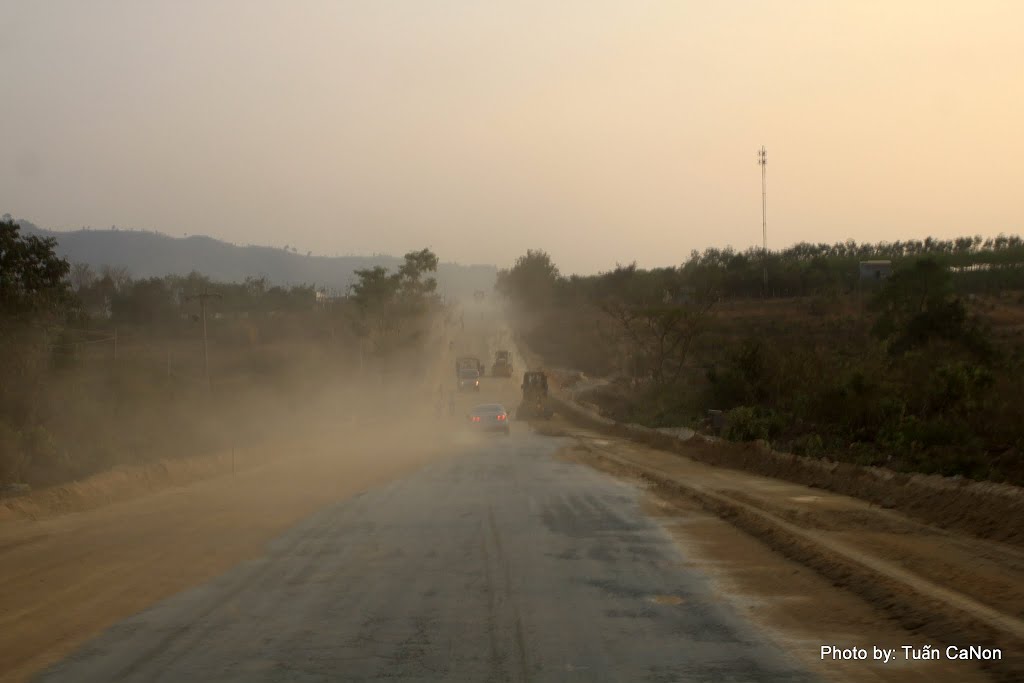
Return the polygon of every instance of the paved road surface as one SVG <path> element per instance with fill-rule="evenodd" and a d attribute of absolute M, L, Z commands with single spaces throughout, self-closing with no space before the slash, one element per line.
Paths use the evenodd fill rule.
<path fill-rule="evenodd" d="M 705 578 L 688 567 L 667 532 L 641 512 L 639 490 L 596 471 L 552 457 L 559 441 L 529 433 L 520 425 L 511 437 L 493 436 L 412 475 L 321 511 L 271 543 L 264 558 L 243 564 L 214 581 L 178 595 L 115 626 L 36 679 L 49 682 L 179 681 L 702 681 L 758 683 L 809 681 L 813 678 L 713 596 Z"/>

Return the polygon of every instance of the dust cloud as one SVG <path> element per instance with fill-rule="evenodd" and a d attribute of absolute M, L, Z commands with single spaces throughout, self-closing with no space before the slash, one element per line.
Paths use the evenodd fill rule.
<path fill-rule="evenodd" d="M 170 403 L 127 407 L 93 419 L 92 430 L 143 430 L 157 418 L 174 426 L 161 432 L 160 457 L 125 464 L 8 499 L 0 510 L 0 545 L 7 550 L 0 574 L 0 630 L 9 635 L 0 651 L 0 681 L 21 680 L 60 658 L 103 629 L 165 597 L 215 577 L 244 560 L 261 556 L 266 543 L 314 512 L 444 458 L 455 457 L 501 436 L 468 431 L 464 414 L 478 403 L 505 402 L 511 411 L 518 396 L 518 380 L 485 376 L 480 392 L 456 393 L 454 358 L 473 353 L 489 366 L 495 350 L 512 345 L 511 337 L 496 325 L 498 311 L 489 304 L 472 303 L 433 320 L 417 344 L 383 358 L 368 353 L 333 354 L 330 344 L 306 340 L 268 345 L 279 361 L 270 381 L 212 382 L 212 390 L 201 385 Z M 230 360 L 211 352 L 211 367 L 225 373 Z M 208 452 L 189 451 L 196 433 L 203 433 Z M 52 385 L 50 391 L 69 392 L 77 379 L 67 376 L 64 386 Z M 156 394 L 163 390 L 164 376 L 146 388 Z M 161 415 L 157 405 L 173 405 L 175 413 Z M 517 352 L 514 360 L 517 376 L 524 365 Z M 123 345 L 121 361 L 129 357 L 129 345 Z M 515 423 L 513 435 L 528 428 Z"/>

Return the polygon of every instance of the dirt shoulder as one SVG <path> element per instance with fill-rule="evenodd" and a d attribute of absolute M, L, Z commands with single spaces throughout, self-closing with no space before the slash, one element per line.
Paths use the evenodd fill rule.
<path fill-rule="evenodd" d="M 976 663 L 941 661 L 916 662 L 863 660 L 849 661 L 820 658 L 821 645 L 834 645 L 840 648 L 874 646 L 901 651 L 903 645 L 922 647 L 930 642 L 925 636 L 912 634 L 863 599 L 838 587 L 812 569 L 782 555 L 757 538 L 742 531 L 690 498 L 654 490 L 650 483 L 634 477 L 628 470 L 589 457 L 586 447 L 580 444 L 562 450 L 562 457 L 596 467 L 648 489 L 644 502 L 644 511 L 670 533 L 680 549 L 686 567 L 695 568 L 707 577 L 718 600 L 724 601 L 767 634 L 785 652 L 831 683 L 928 683 L 945 680 L 970 683 L 992 680 Z"/>
<path fill-rule="evenodd" d="M 71 513 L 83 512 L 153 494 L 168 488 L 187 485 L 199 481 L 228 475 L 267 463 L 274 455 L 273 449 L 264 448 L 246 448 L 209 455 L 163 460 L 143 465 L 122 465 L 81 480 L 42 489 L 23 495 L 0 500 L 0 525 L 18 520 L 40 520 Z"/>
<path fill-rule="evenodd" d="M 599 415 L 592 409 L 573 400 L 572 393 L 557 386 L 553 392 L 561 408 L 574 422 L 688 457 L 706 464 L 749 472 L 858 498 L 884 508 L 896 510 L 926 523 L 992 540 L 1024 547 L 1024 489 L 1009 485 L 922 474 L 901 473 L 878 467 L 867 467 L 773 451 L 765 442 L 739 443 L 699 436 L 683 440 L 665 432 L 636 425 L 623 425 Z M 570 381 L 564 373 L 552 372 L 554 377 Z"/>
<path fill-rule="evenodd" d="M 35 492 L 0 505 L 0 681 L 23 681 L 110 626 L 165 598 L 216 577 L 242 561 L 262 556 L 265 544 L 311 514 L 331 504 L 404 475 L 425 464 L 458 453 L 449 424 L 437 420 L 429 401 L 451 364 L 444 350 L 417 380 L 388 381 L 372 375 L 358 392 L 349 387 L 299 402 L 281 425 L 267 430 L 275 435 L 255 447 L 204 457 L 195 457 L 111 470 L 82 481 Z M 442 331 L 435 343 L 445 350 L 448 339 Z"/>
<path fill-rule="evenodd" d="M 92 510 L 35 521 L 13 521 L 0 526 L 0 681 L 19 681 L 55 661 L 101 630 L 161 599 L 215 577 L 241 561 L 260 556 L 265 543 L 316 510 L 444 456 L 445 443 L 422 439 L 419 447 L 386 436 L 367 434 L 365 438 L 315 443 L 305 442 L 282 448 L 275 460 L 243 471 Z"/>
<path fill-rule="evenodd" d="M 647 479 L 659 495 L 685 498 L 753 536 L 759 541 L 855 595 L 894 620 L 909 633 L 930 639 L 931 645 L 983 645 L 1002 648 L 1004 660 L 984 665 L 994 680 L 1020 680 L 1024 668 L 1024 552 L 1017 547 L 937 528 L 854 498 L 754 474 L 714 467 L 679 455 L 579 427 L 559 419 L 549 427 L 577 439 L 580 459 Z M 871 646 L 874 633 L 863 631 L 858 646 Z"/>
<path fill-rule="evenodd" d="M 682 455 L 706 464 L 740 470 L 861 499 L 878 506 L 900 512 L 926 524 L 1024 548 L 1024 488 L 994 483 L 922 474 L 901 473 L 879 467 L 867 467 L 774 451 L 764 443 L 737 443 L 700 437 L 684 440 L 658 430 L 616 423 L 575 400 L 575 388 L 586 386 L 575 373 L 548 367 L 547 372 L 553 380 L 552 395 L 574 423 Z M 521 337 L 508 332 L 516 341 L 518 351 L 530 366 L 545 367 L 543 358 L 525 346 Z"/>
<path fill-rule="evenodd" d="M 710 464 L 739 469 L 859 498 L 884 508 L 898 511 L 930 524 L 1000 542 L 1024 547 L 1024 490 L 1011 486 L 929 475 L 896 473 L 888 470 L 820 460 L 776 452 L 759 443 L 708 442 L 698 439 L 689 444 L 664 442 L 672 449 Z"/>

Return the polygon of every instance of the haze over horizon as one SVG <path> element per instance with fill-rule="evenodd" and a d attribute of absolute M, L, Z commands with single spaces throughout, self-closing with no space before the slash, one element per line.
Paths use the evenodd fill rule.
<path fill-rule="evenodd" d="M 337 2 L 72 3 L 8 3 L 0 7 L 0 81 L 7 100 L 0 112 L 4 154 L 0 167 L 0 210 L 49 229 L 120 226 L 179 235 L 203 234 L 234 243 L 297 247 L 301 253 L 401 253 L 428 245 L 445 261 L 508 265 L 528 248 L 544 248 L 565 273 L 591 273 L 634 260 L 646 267 L 681 263 L 693 248 L 760 245 L 761 201 L 756 149 L 768 147 L 768 244 L 775 249 L 797 242 L 873 241 L 1023 231 L 1024 133 L 1024 3 L 1004 1 L 702 3 L 648 2 L 477 3 L 440 0 L 431 3 Z"/>

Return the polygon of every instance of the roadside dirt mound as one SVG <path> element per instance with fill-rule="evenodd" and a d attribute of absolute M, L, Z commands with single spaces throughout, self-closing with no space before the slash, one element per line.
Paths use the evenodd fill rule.
<path fill-rule="evenodd" d="M 888 509 L 895 509 L 927 523 L 1018 546 L 1024 546 L 1024 489 L 1014 486 L 930 475 L 900 473 L 886 469 L 815 459 L 771 450 L 763 443 L 734 443 L 698 436 L 684 439 L 656 430 L 617 423 L 599 414 L 595 409 L 573 401 L 571 393 L 561 388 L 574 383 L 570 373 L 552 369 L 549 373 L 556 381 L 555 394 L 564 414 L 576 423 L 683 455 L 708 464 L 747 471 L 859 498 Z M 520 343 L 519 350 L 537 364 L 543 360 Z"/>
<path fill-rule="evenodd" d="M 727 517 L 736 526 L 750 533 L 785 556 L 813 569 L 832 581 L 834 586 L 848 589 L 874 605 L 880 606 L 910 632 L 924 634 L 946 643 L 969 641 L 1003 649 L 1008 659 L 996 663 L 982 662 L 996 681 L 1019 681 L 1024 671 L 1024 660 L 1019 653 L 1021 641 L 996 630 L 967 613 L 960 613 L 942 601 L 932 598 L 878 572 L 865 571 L 861 565 L 766 522 L 758 515 L 742 509 L 718 506 L 715 501 L 701 500 L 707 508 Z"/>
<path fill-rule="evenodd" d="M 771 450 L 764 442 L 738 443 L 697 436 L 683 440 L 658 430 L 616 423 L 562 395 L 556 399 L 564 415 L 578 424 L 688 457 L 707 464 L 750 472 L 858 498 L 888 509 L 894 509 L 926 523 L 1005 543 L 1024 546 L 1024 489 L 1013 486 L 932 475 L 899 473 L 886 469 L 815 459 Z"/>
<path fill-rule="evenodd" d="M 132 499 L 173 486 L 179 486 L 232 473 L 232 454 L 228 452 L 211 455 L 159 461 L 144 465 L 123 465 L 72 483 L 41 489 L 20 497 L 4 500 L 0 510 L 0 522 L 19 519 L 40 519 L 56 515 L 84 511 Z M 266 460 L 268 455 L 254 449 L 234 453 L 235 469 L 248 468 Z"/>
<path fill-rule="evenodd" d="M 166 597 L 205 582 L 245 560 L 261 557 L 271 539 L 317 510 L 461 451 L 453 438 L 460 418 L 434 414 L 439 382 L 451 383 L 447 339 L 442 334 L 414 368 L 368 365 L 363 373 L 295 398 L 277 411 L 253 411 L 250 422 L 261 429 L 237 440 L 252 447 L 235 447 L 236 476 L 232 476 L 231 451 L 116 468 L 83 480 L 0 502 L 0 605 L 0 681 L 22 681 L 114 623 Z"/>
<path fill-rule="evenodd" d="M 945 528 L 956 529 L 984 538 L 1024 546 L 1024 490 L 1012 486 L 918 474 L 903 474 L 883 469 L 814 459 L 772 451 L 762 443 L 743 444 L 695 439 L 683 442 L 670 438 L 647 437 L 660 441 L 658 445 L 706 463 L 748 471 L 859 498 L 886 508 L 897 509 L 921 520 Z"/>
<path fill-rule="evenodd" d="M 1003 649 L 1005 660 L 982 664 L 997 681 L 1019 681 L 1024 668 L 1024 657 L 1020 656 L 1024 628 L 1019 619 L 1022 595 L 1019 589 L 1020 551 L 1005 546 L 926 527 L 888 511 L 870 507 L 865 503 L 823 492 L 819 496 L 805 488 L 739 472 L 730 474 L 689 459 L 678 459 L 661 449 L 646 448 L 616 440 L 600 441 L 591 437 L 567 454 L 620 476 L 639 478 L 666 500 L 693 501 L 787 557 L 815 570 L 837 587 L 847 589 L 890 616 L 911 633 L 948 644 L 965 642 Z"/>
<path fill-rule="evenodd" d="M 381 437 L 377 430 L 400 409 L 406 427 L 412 429 L 413 420 L 425 421 L 419 428 L 429 428 L 433 423 L 429 418 L 438 399 L 437 388 L 449 380 L 450 357 L 448 346 L 454 332 L 437 319 L 424 346 L 396 357 L 391 364 L 371 363 L 343 382 L 313 387 L 290 397 L 243 394 L 236 398 L 234 419 L 225 419 L 228 442 L 236 446 L 216 453 L 165 458 L 137 464 L 122 464 L 79 480 L 35 490 L 21 496 L 0 498 L 0 523 L 22 520 L 33 520 L 89 510 L 133 499 L 173 487 L 182 486 L 259 466 L 298 449 L 359 441 L 362 446 L 398 439 L 398 434 Z"/>
<path fill-rule="evenodd" d="M 373 434 L 373 438 L 297 443 L 262 465 L 178 487 L 166 487 L 153 495 L 140 495 L 148 485 L 160 486 L 179 477 L 198 476 L 207 464 L 197 463 L 166 471 L 110 472 L 91 481 L 36 494 L 39 505 L 94 507 L 74 514 L 55 514 L 33 521 L 21 520 L 0 524 L 0 605 L 0 681 L 22 681 L 114 623 L 180 591 L 205 582 L 245 560 L 262 556 L 266 543 L 302 519 L 325 506 L 391 480 L 455 452 L 418 423 L 419 437 L 403 433 Z M 97 502 L 116 492 L 133 497 L 111 506 Z M 219 459 L 210 459 L 209 467 L 216 468 Z"/>

